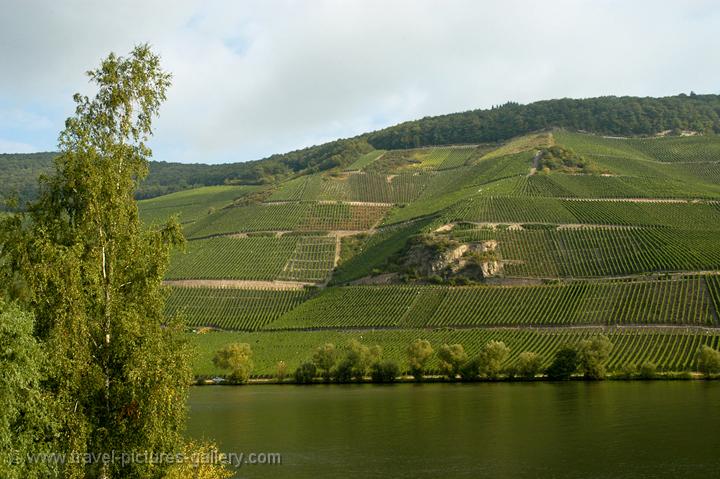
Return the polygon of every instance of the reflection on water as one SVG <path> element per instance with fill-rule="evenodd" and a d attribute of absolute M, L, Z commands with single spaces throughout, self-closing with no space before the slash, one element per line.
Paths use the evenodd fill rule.
<path fill-rule="evenodd" d="M 720 464 L 720 382 L 657 382 L 441 384 L 378 386 L 366 385 L 296 387 L 290 386 L 210 387 L 193 388 L 190 401 L 189 435 L 215 439 L 225 452 L 282 452 L 282 466 L 245 466 L 236 477 L 261 478 L 369 478 L 633 478 L 638 477 L 699 478 L 717 477 Z"/>

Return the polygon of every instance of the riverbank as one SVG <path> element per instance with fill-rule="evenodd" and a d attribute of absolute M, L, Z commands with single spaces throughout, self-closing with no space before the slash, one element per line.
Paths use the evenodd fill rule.
<path fill-rule="evenodd" d="M 720 381 L 720 375 L 707 376 L 697 372 L 679 371 L 681 372 L 668 372 L 658 373 L 651 377 L 631 377 L 621 374 L 610 374 L 602 380 L 589 380 L 580 375 L 572 377 L 566 381 L 561 381 L 553 380 L 545 376 L 538 376 L 534 378 L 502 377 L 494 379 L 484 378 L 469 380 L 457 379 L 453 380 L 446 377 L 437 375 L 426 376 L 420 382 L 411 376 L 401 376 L 390 382 L 378 382 L 369 377 L 359 380 L 346 382 L 328 381 L 318 379 L 306 384 L 298 384 L 292 377 L 281 380 L 274 378 L 252 378 L 243 383 L 231 381 L 224 377 L 210 378 L 196 378 L 194 385 L 199 386 L 241 386 L 264 385 L 292 385 L 296 386 L 321 385 L 375 384 L 379 385 L 400 384 L 428 384 L 439 383 L 448 384 L 461 383 L 465 384 L 476 383 L 531 383 L 535 382 L 546 383 L 567 382 L 567 381 L 580 382 L 620 381 Z"/>

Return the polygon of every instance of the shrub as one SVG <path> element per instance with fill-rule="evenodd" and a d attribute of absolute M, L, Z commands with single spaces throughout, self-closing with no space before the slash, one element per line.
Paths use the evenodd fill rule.
<path fill-rule="evenodd" d="M 396 362 L 389 360 L 384 360 L 373 363 L 371 367 L 371 377 L 374 382 L 387 383 L 395 382 L 396 379 L 400 372 L 400 368 Z"/>
<path fill-rule="evenodd" d="M 567 380 L 577 371 L 579 364 L 578 351 L 572 347 L 565 347 L 558 350 L 552 363 L 546 372 L 549 378 L 555 380 Z"/>
<path fill-rule="evenodd" d="M 312 359 L 318 370 L 322 372 L 322 376 L 326 381 L 330 380 L 332 367 L 333 368 L 337 360 L 338 353 L 337 352 L 334 344 L 330 343 L 327 343 L 318 347 L 315 352 Z"/>
<path fill-rule="evenodd" d="M 226 346 L 222 349 L 216 352 L 213 358 L 213 364 L 220 369 L 226 369 L 230 370 L 230 379 L 240 383 L 244 383 L 248 381 L 254 366 L 252 359 L 252 351 L 250 345 L 246 343 L 234 343 Z"/>
<path fill-rule="evenodd" d="M 479 357 L 475 357 L 465 362 L 460 368 L 459 373 L 462 379 L 466 381 L 474 380 L 480 375 L 481 367 L 481 361 Z"/>
<path fill-rule="evenodd" d="M 588 340 L 580 341 L 577 349 L 578 353 L 579 365 L 586 379 L 592 379 L 596 380 L 603 379 L 606 375 L 605 363 L 609 357 L 610 350 L 612 349 L 612 344 L 606 336 L 600 335 Z"/>
<path fill-rule="evenodd" d="M 348 382 L 352 379 L 353 375 L 353 365 L 346 357 L 338 364 L 334 372 L 334 376 L 336 381 L 342 383 Z"/>
<path fill-rule="evenodd" d="M 494 379 L 498 377 L 502 371 L 502 365 L 510 353 L 510 349 L 506 346 L 504 342 L 492 340 L 488 342 L 483 348 L 479 355 L 480 371 L 489 378 Z"/>
<path fill-rule="evenodd" d="M 310 362 L 306 362 L 297 368 L 295 372 L 295 379 L 296 383 L 301 384 L 307 384 L 312 383 L 316 375 L 317 370 L 316 365 Z"/>
<path fill-rule="evenodd" d="M 641 379 L 654 379 L 657 375 L 657 366 L 653 363 L 649 362 L 645 362 L 639 367 L 638 374 Z"/>
<path fill-rule="evenodd" d="M 345 355 L 338 365 L 334 373 L 335 378 L 339 382 L 347 382 L 352 379 L 360 380 L 364 378 L 368 373 L 370 366 L 382 358 L 382 351 L 381 347 L 377 345 L 370 347 L 364 345 L 352 338 L 345 348 Z"/>
<path fill-rule="evenodd" d="M 462 344 L 455 344 L 451 345 L 445 344 L 440 347 L 438 353 L 438 357 L 440 361 L 440 368 L 448 378 L 455 379 L 459 373 L 462 366 L 468 359 L 467 355 Z"/>
<path fill-rule="evenodd" d="M 699 350 L 697 357 L 697 365 L 698 371 L 702 372 L 706 377 L 720 372 L 720 352 L 706 345 Z"/>
<path fill-rule="evenodd" d="M 538 353 L 526 351 L 519 354 L 516 366 L 516 370 L 518 375 L 524 378 L 533 378 L 540 373 L 542 366 L 542 359 Z"/>
<path fill-rule="evenodd" d="M 631 379 L 638 374 L 638 367 L 632 363 L 627 363 L 629 364 L 624 364 L 620 371 L 619 376 L 625 379 Z"/>
<path fill-rule="evenodd" d="M 408 358 L 408 362 L 410 369 L 410 374 L 418 381 L 422 380 L 426 365 L 434 351 L 429 341 L 421 339 L 416 339 L 407 347 L 406 351 Z"/>

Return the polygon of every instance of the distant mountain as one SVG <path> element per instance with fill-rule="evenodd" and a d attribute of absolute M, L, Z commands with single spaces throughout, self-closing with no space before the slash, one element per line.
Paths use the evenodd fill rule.
<path fill-rule="evenodd" d="M 272 183 L 298 174 L 312 173 L 347 166 L 361 155 L 375 149 L 392 150 L 434 145 L 493 143 L 532 132 L 556 127 L 608 135 L 625 136 L 648 135 L 669 130 L 688 130 L 709 134 L 720 134 L 720 95 L 697 95 L 691 94 L 660 98 L 618 97 L 611 96 L 587 99 L 562 99 L 536 102 L 526 105 L 511 103 L 485 110 L 475 110 L 419 119 L 348 139 L 343 139 L 250 162 L 216 165 L 151 162 L 149 175 L 138 192 L 138 198 L 149 198 L 193 187 L 227 184 L 258 185 Z M 54 153 L 34 153 L 30 154 L 0 154 L 0 170 L 3 180 L 0 184 L 0 198 L 17 192 L 23 203 L 37 195 L 37 176 L 50 170 Z"/>

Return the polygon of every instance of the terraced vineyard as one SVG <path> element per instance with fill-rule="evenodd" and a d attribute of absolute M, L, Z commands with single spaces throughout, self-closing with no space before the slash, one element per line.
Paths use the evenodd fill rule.
<path fill-rule="evenodd" d="M 370 204 L 327 203 L 307 202 L 290 202 L 286 203 L 264 203 L 248 206 L 227 208 L 201 219 L 186 230 L 190 238 L 198 238 L 247 232 L 270 231 L 297 231 L 368 230 L 381 221 L 389 207 L 384 205 Z"/>
<path fill-rule="evenodd" d="M 503 341 L 512 350 L 505 364 L 513 364 L 522 351 L 532 351 L 540 354 L 545 366 L 549 364 L 556 350 L 563 346 L 572 344 L 601 332 L 591 328 L 583 330 L 544 329 L 534 330 L 499 329 L 354 331 L 271 332 L 239 333 L 212 333 L 191 336 L 199 351 L 194 368 L 197 375 L 212 376 L 222 373 L 212 365 L 211 356 L 226 343 L 245 342 L 252 345 L 254 353 L 255 375 L 269 377 L 275 374 L 277 361 L 284 361 L 291 370 L 310 360 L 316 347 L 329 342 L 343 347 L 352 338 L 369 345 L 379 344 L 382 348 L 384 357 L 398 362 L 403 370 L 407 372 L 405 349 L 410 342 L 418 338 L 427 339 L 436 348 L 445 343 L 462 343 L 470 356 L 478 354 L 481 347 L 491 340 Z M 720 346 L 720 336 L 717 331 L 699 331 L 656 328 L 641 330 L 616 330 L 605 333 L 613 344 L 607 365 L 610 371 L 621 369 L 623 365 L 653 362 L 662 371 L 679 371 L 694 370 L 694 356 L 701 345 Z M 434 356 L 428 367 L 430 373 L 438 373 L 439 364 Z"/>
<path fill-rule="evenodd" d="M 309 298 L 311 294 L 305 290 L 255 290 L 228 288 L 183 288 L 173 287 L 168 299 L 167 312 L 172 315 L 178 314 L 182 315 L 190 326 L 206 326 L 223 329 L 248 330 L 256 330 L 271 322 Z"/>
<path fill-rule="evenodd" d="M 452 230 L 451 237 L 466 242 L 497 240 L 496 250 L 504 263 L 504 275 L 516 277 L 590 277 L 613 276 L 651 272 L 692 271 L 720 270 L 720 244 L 717 240 L 718 231 L 693 231 L 654 227 L 621 227 L 533 225 L 523 227 L 492 227 L 472 226 L 457 227 Z"/>
<path fill-rule="evenodd" d="M 234 200 L 259 189 L 259 187 L 249 186 L 212 186 L 182 191 L 146 200 L 140 201 L 139 206 L 140 219 L 148 224 L 157 224 L 165 221 L 174 214 L 178 214 L 181 223 L 190 223 L 206 216 L 214 211 L 232 204 Z"/>
<path fill-rule="evenodd" d="M 442 218 L 447 222 L 506 223 L 571 224 L 642 226 L 662 226 L 680 229 L 695 230 L 720 230 L 720 209 L 717 203 L 667 202 L 641 202 L 617 200 L 575 200 L 551 198 L 540 198 L 529 200 L 527 198 L 513 197 L 477 196 L 458 203 L 443 213 Z"/>
<path fill-rule="evenodd" d="M 273 280 L 278 279 L 292 279 L 298 281 L 323 281 L 327 276 L 334 265 L 336 239 L 326 237 L 307 237 L 286 235 L 281 237 L 269 236 L 221 237 L 190 241 L 185 253 L 178 252 L 173 256 L 167 278 L 172 280 L 193 279 Z"/>
<path fill-rule="evenodd" d="M 342 345 L 352 338 L 384 347 L 386 357 L 404 363 L 404 349 L 412 339 L 427 338 L 437 346 L 446 342 L 462 342 L 472 355 L 489 339 L 503 340 L 512 350 L 509 365 L 524 351 L 540 352 L 546 365 L 559 347 L 599 333 L 607 334 L 615 345 L 607 364 L 610 370 L 651 360 L 665 370 L 691 370 L 700 344 L 720 345 L 720 140 L 714 137 L 623 139 L 556 131 L 529 135 L 496 146 L 433 147 L 404 150 L 373 150 L 336 169 L 311 174 L 302 172 L 287 180 L 260 187 L 218 187 L 193 190 L 142 203 L 142 217 L 151 225 L 178 209 L 188 237 L 187 254 L 175 253 L 166 279 L 184 280 L 183 287 L 172 288 L 167 311 L 184 314 L 192 327 L 208 326 L 227 331 L 192 335 L 202 351 L 196 370 L 198 374 L 217 375 L 209 357 L 223 344 L 239 340 L 252 344 L 257 375 L 271 375 L 278 360 L 286 361 L 290 370 L 309 358 L 315 347 L 327 341 Z M 536 170 L 537 153 L 552 147 L 585 166 Z M 430 273 L 406 266 L 415 254 L 434 266 Z M 304 290 L 309 282 L 319 287 Z M 429 250 L 411 249 L 425 244 Z"/>
<path fill-rule="evenodd" d="M 557 326 L 583 324 L 599 325 L 638 324 L 713 325 L 717 323 L 706 280 L 701 276 L 646 281 L 613 281 L 506 287 L 483 286 L 475 287 L 389 286 L 343 287 L 328 290 L 268 325 L 268 329 L 406 327 L 433 327 L 535 325 L 552 325 Z"/>

